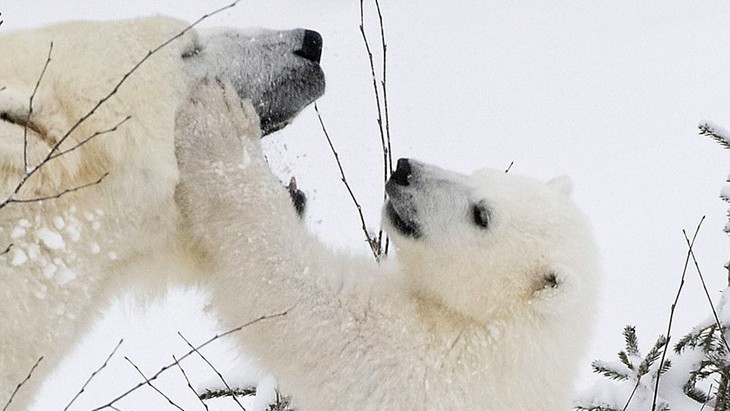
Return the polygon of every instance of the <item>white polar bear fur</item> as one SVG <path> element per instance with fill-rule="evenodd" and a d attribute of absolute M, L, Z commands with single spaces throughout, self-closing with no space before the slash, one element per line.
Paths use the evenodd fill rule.
<path fill-rule="evenodd" d="M 370 259 L 334 253 L 314 239 L 299 222 L 287 195 L 265 164 L 257 138 L 248 138 L 236 119 L 246 117 L 230 88 L 223 93 L 216 85 L 202 85 L 179 115 L 176 148 L 182 178 L 176 196 L 187 224 L 195 237 L 195 253 L 206 254 L 216 273 L 210 277 L 214 304 L 223 321 L 234 327 L 262 316 L 287 313 L 246 327 L 235 336 L 276 375 L 284 392 L 291 393 L 300 410 L 430 410 L 553 411 L 569 409 L 574 374 L 589 332 L 597 284 L 597 256 L 587 221 L 569 200 L 569 186 L 563 178 L 547 183 L 485 169 L 467 177 L 415 162 L 411 185 L 419 190 L 406 195 L 419 214 L 422 236 L 416 239 L 400 234 L 392 224 L 385 223 L 396 245 L 398 263 L 379 266 Z M 474 226 L 465 207 L 472 201 L 486 200 L 493 220 L 485 231 Z"/>
<path fill-rule="evenodd" d="M 14 400 L 10 409 L 22 409 L 44 378 L 73 344 L 73 337 L 95 317 L 84 313 L 92 307 L 97 314 L 104 306 L 106 289 L 116 289 L 119 283 L 130 281 L 130 261 L 145 259 L 149 264 L 139 265 L 139 276 L 160 277 L 149 272 L 160 259 L 177 259 L 175 253 L 160 252 L 174 244 L 178 214 L 171 199 L 177 176 L 172 137 L 174 124 L 172 119 L 186 90 L 175 84 L 184 84 L 183 73 L 174 64 L 175 48 L 155 56 L 91 118 L 82 125 L 63 148 L 69 148 L 97 131 L 109 129 L 129 115 L 134 117 L 112 135 L 104 136 L 50 164 L 31 180 L 17 198 L 32 198 L 56 193 L 94 181 L 106 172 L 110 173 L 102 183 L 51 201 L 35 204 L 11 204 L 0 211 L 0 245 L 14 244 L 9 253 L 0 258 L 0 398 L 2 405 L 40 357 L 44 359 Z M 30 95 L 43 67 L 50 43 L 54 42 L 53 59 L 35 98 L 33 118 L 38 120 L 52 138 L 57 139 L 97 103 L 148 50 L 147 45 L 164 41 L 183 29 L 184 23 L 151 19 L 137 23 L 142 40 L 130 38 L 102 45 L 105 49 L 80 51 L 102 30 L 125 32 L 130 22 L 100 24 L 76 22 L 72 31 L 65 25 L 7 35 L 0 42 L 0 76 L 5 90 L 0 93 L 3 103 L 21 113 L 27 113 Z M 14 188 L 23 172 L 23 128 L 2 123 L 0 127 L 0 192 L 3 198 Z M 37 164 L 50 148 L 31 132 L 29 138 L 29 164 Z M 59 242 L 59 248 L 48 247 L 41 233 Z M 151 83 L 156 86 L 155 92 L 143 92 Z M 132 195 L 142 188 L 145 195 Z"/>
<path fill-rule="evenodd" d="M 167 277 L 186 280 L 199 275 L 197 257 L 185 254 L 179 245 L 183 234 L 173 193 L 179 176 L 174 151 L 175 116 L 190 89 L 206 71 L 205 62 L 212 61 L 214 75 L 225 75 L 225 61 L 235 61 L 236 73 L 253 70 L 236 77 L 243 90 L 258 80 L 284 89 L 292 81 L 279 79 L 271 72 L 256 73 L 255 52 L 245 49 L 246 57 L 229 55 L 214 39 L 228 46 L 250 45 L 231 30 L 205 38 L 214 51 L 207 54 L 195 30 L 190 30 L 149 58 L 87 121 L 79 125 L 59 151 L 67 150 L 96 133 L 111 128 L 130 116 L 114 133 L 103 133 L 89 143 L 46 164 L 14 198 L 27 199 L 49 196 L 93 182 L 108 173 L 101 183 L 54 199 L 35 203 L 11 204 L 0 210 L 0 248 L 13 244 L 8 253 L 0 256 L 0 406 L 4 406 L 13 392 L 39 358 L 44 358 L 13 400 L 9 410 L 24 410 L 42 382 L 93 319 L 107 306 L 109 297 L 123 294 L 122 289 L 137 288 L 135 295 L 157 295 L 164 292 Z M 75 22 L 11 33 L 0 38 L 0 202 L 9 196 L 24 174 L 23 151 L 24 123 L 28 117 L 29 101 L 53 41 L 52 59 L 35 95 L 28 137 L 28 165 L 37 165 L 65 132 L 94 107 L 149 51 L 183 31 L 188 23 L 161 17 L 114 22 Z M 289 75 L 298 72 L 285 64 L 307 66 L 310 73 L 320 81 L 315 86 L 323 89 L 323 79 L 316 64 L 283 52 L 268 58 L 262 70 L 270 70 L 278 64 Z M 295 83 L 301 94 L 292 95 L 284 115 L 290 114 L 318 95 L 307 92 L 307 81 Z M 279 47 L 288 47 L 287 36 L 276 34 Z M 258 127 L 258 116 L 252 112 L 249 121 Z M 185 70 L 182 63 L 185 53 L 191 54 Z M 275 92 L 256 90 L 260 95 L 275 96 Z M 278 107 L 265 106 L 268 114 L 275 113 Z M 251 130 L 251 135 L 260 136 L 260 130 Z"/>

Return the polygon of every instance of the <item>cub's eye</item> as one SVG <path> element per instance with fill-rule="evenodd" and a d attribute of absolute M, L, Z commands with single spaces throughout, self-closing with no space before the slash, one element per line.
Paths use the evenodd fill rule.
<path fill-rule="evenodd" d="M 491 214 L 489 210 L 484 202 L 480 202 L 472 205 L 472 211 L 471 209 L 473 222 L 479 227 L 484 229 L 488 228 L 491 218 Z"/>

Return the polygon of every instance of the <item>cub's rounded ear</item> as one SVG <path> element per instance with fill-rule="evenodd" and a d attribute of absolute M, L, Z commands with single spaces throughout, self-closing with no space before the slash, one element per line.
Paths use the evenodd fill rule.
<path fill-rule="evenodd" d="M 547 182 L 548 186 L 549 186 L 557 190 L 569 198 L 572 194 L 573 188 L 573 184 L 571 178 L 566 175 L 565 175 L 554 178 Z"/>

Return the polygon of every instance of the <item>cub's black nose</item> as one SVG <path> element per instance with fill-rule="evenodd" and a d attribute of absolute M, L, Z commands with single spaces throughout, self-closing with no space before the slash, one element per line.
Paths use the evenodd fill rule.
<path fill-rule="evenodd" d="M 318 32 L 311 30 L 305 30 L 302 42 L 301 48 L 294 51 L 294 54 L 316 63 L 320 62 L 322 52 L 323 40 L 322 36 Z"/>
<path fill-rule="evenodd" d="M 397 167 L 394 173 L 391 175 L 390 180 L 393 183 L 404 186 L 409 186 L 409 177 L 411 174 L 411 166 L 409 160 L 410 159 L 402 158 L 397 161 Z"/>

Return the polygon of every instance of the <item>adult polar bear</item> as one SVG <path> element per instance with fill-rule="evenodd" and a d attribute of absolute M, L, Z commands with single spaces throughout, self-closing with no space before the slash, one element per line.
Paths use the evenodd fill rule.
<path fill-rule="evenodd" d="M 151 50 L 184 30 L 188 23 L 157 17 L 115 22 L 76 22 L 0 36 L 0 201 L 11 197 L 18 200 L 50 196 L 93 182 L 105 173 L 109 175 L 99 184 L 46 201 L 23 204 L 11 203 L 0 210 L 0 246 L 14 245 L 0 259 L 0 407 L 4 405 L 39 357 L 45 358 L 14 399 L 10 409 L 24 409 L 29 398 L 79 334 L 101 308 L 109 294 L 120 294 L 119 287 L 134 284 L 141 278 L 145 292 L 167 276 L 193 275 L 194 257 L 184 255 L 177 247 L 181 234 L 173 195 L 178 176 L 174 150 L 175 114 L 194 83 L 206 75 L 232 80 L 239 95 L 253 101 L 264 134 L 284 126 L 296 113 L 324 92 L 324 77 L 318 64 L 322 45 L 320 34 L 306 30 L 278 32 L 220 30 L 205 34 L 190 30 L 149 58 L 95 113 L 73 131 L 57 150 L 67 153 L 47 163 L 34 174 L 17 194 L 11 194 L 25 173 L 24 134 L 27 128 L 27 165 L 38 165 L 71 127 L 116 87 L 122 78 Z M 29 99 L 41 73 L 51 41 L 53 45 L 52 59 L 35 95 L 31 115 Z M 114 133 L 103 133 L 130 116 Z M 78 145 L 98 132 L 103 132 L 87 144 Z"/>
<path fill-rule="evenodd" d="M 193 253 L 207 255 L 216 272 L 210 279 L 215 309 L 232 327 L 258 317 L 284 312 L 288 314 L 253 324 L 236 334 L 243 346 L 260 358 L 302 410 L 427 410 L 556 411 L 568 409 L 574 371 L 587 338 L 597 284 L 597 256 L 588 224 L 569 199 L 570 184 L 563 178 L 546 183 L 487 169 L 465 176 L 402 158 L 386 187 L 389 198 L 384 209 L 384 223 L 397 248 L 398 266 L 381 269 L 370 259 L 332 253 L 313 238 L 299 222 L 288 197 L 266 165 L 257 138 L 250 138 L 238 118 L 247 118 L 233 90 L 206 83 L 198 88 L 178 117 L 176 149 L 182 179 L 175 196 L 195 241 Z"/>

